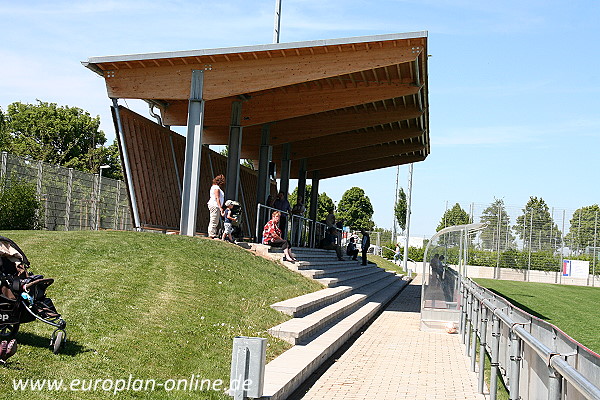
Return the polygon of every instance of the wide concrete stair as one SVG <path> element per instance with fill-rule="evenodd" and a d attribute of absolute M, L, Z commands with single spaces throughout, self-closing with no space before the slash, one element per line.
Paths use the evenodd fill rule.
<path fill-rule="evenodd" d="M 322 364 L 408 284 L 409 280 L 371 264 L 363 267 L 359 261 L 353 261 L 345 257 L 345 261 L 338 261 L 334 250 L 301 249 L 293 249 L 299 263 L 282 262 L 286 267 L 323 284 L 325 289 L 273 304 L 272 308 L 295 317 L 268 330 L 271 335 L 295 345 L 265 366 L 264 399 L 285 399 L 296 389 Z M 253 250 L 269 258 L 281 261 L 283 255 L 281 250 L 262 245 L 253 245 L 258 247 Z"/>

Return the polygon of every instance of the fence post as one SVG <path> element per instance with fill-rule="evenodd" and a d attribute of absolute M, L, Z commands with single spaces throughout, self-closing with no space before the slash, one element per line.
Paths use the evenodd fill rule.
<path fill-rule="evenodd" d="M 548 396 L 548 400 L 560 400 L 562 393 L 562 376 L 551 366 L 548 367 L 549 373 Z"/>
<path fill-rule="evenodd" d="M 118 230 L 118 211 L 120 199 L 121 191 L 121 181 L 117 179 L 117 184 L 115 206 L 114 225 L 114 230 Z"/>
<path fill-rule="evenodd" d="M 519 394 L 520 364 L 521 358 L 520 351 L 520 340 L 517 334 L 513 331 L 514 325 L 509 329 L 510 351 L 510 366 L 509 389 L 509 400 L 519 400 Z"/>
<path fill-rule="evenodd" d="M 499 365 L 499 358 L 500 336 L 500 319 L 494 312 L 492 315 L 492 341 L 491 350 L 490 391 L 490 400 L 496 400 L 498 387 L 497 384 Z"/>
<path fill-rule="evenodd" d="M 5 151 L 4 150 L 1 154 L 0 174 L 0 182 L 4 180 L 2 179 L 6 176 L 7 164 L 7 157 L 8 153 Z"/>
<path fill-rule="evenodd" d="M 69 231 L 70 219 L 71 202 L 72 194 L 72 188 L 73 172 L 73 168 L 69 168 L 68 170 L 69 172 L 67 186 L 66 206 L 65 209 L 65 231 Z"/>
<path fill-rule="evenodd" d="M 481 318 L 480 338 L 479 365 L 478 387 L 479 393 L 484 394 L 485 378 L 485 366 L 486 346 L 488 319 L 487 317 L 488 311 L 487 307 L 482 303 Z"/>

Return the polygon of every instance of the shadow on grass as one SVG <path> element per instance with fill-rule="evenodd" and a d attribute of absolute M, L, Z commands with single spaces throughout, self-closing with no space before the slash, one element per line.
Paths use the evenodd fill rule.
<path fill-rule="evenodd" d="M 50 351 L 50 334 L 46 337 L 37 335 L 37 334 L 26 332 L 22 332 L 17 335 L 18 344 L 27 345 L 34 347 L 42 348 L 46 349 Z M 69 340 L 67 336 L 67 341 L 60 350 L 60 354 L 68 355 L 73 357 L 80 354 L 93 351 L 94 350 L 90 348 L 86 348 L 80 344 L 76 341 Z"/>
<path fill-rule="evenodd" d="M 539 313 L 523 304 L 517 301 L 494 289 L 487 288 L 492 292 L 507 300 L 516 307 L 536 317 L 549 322 L 551 318 Z M 526 297 L 534 297 L 536 296 L 530 295 L 520 295 Z"/>

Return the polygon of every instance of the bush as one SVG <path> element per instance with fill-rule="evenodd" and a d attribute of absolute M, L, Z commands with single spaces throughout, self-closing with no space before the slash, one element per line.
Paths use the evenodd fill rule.
<path fill-rule="evenodd" d="M 34 184 L 21 180 L 12 179 L 10 183 L 5 181 L 0 183 L 0 230 L 29 230 L 39 228 L 39 224 L 41 213 L 41 205 L 36 196 L 36 189 Z"/>

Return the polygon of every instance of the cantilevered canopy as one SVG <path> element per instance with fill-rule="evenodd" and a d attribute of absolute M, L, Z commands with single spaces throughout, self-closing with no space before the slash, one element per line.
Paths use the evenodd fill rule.
<path fill-rule="evenodd" d="M 321 179 L 425 160 L 429 152 L 427 66 L 427 32 L 408 33 L 218 49 L 127 55 L 90 58 L 84 65 L 105 78 L 109 97 L 143 99 L 159 107 L 164 125 L 186 125 L 192 70 L 204 70 L 203 97 L 205 104 L 203 144 L 228 145 L 232 102 L 243 100 L 242 115 L 243 136 L 241 158 L 258 159 L 262 125 L 270 123 L 270 143 L 273 147 L 273 160 L 281 160 L 282 144 L 290 143 L 292 164 L 291 178 L 297 177 L 300 160 L 306 159 L 307 172 L 318 170 Z"/>

